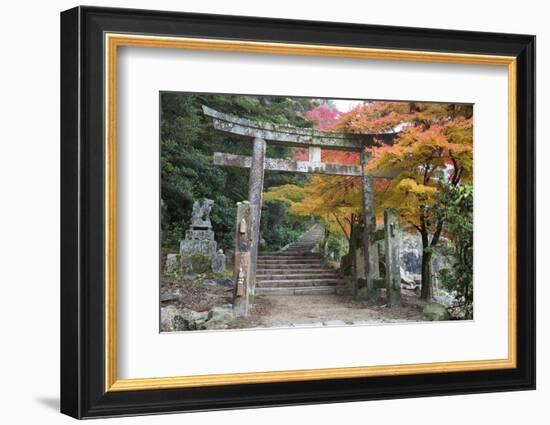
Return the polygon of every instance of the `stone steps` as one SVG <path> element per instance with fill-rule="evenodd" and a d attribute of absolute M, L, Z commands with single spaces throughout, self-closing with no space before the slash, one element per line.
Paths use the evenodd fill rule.
<path fill-rule="evenodd" d="M 327 269 L 316 266 L 309 266 L 300 265 L 296 266 L 289 266 L 282 268 L 257 268 L 257 275 L 262 275 L 277 274 L 281 275 L 290 274 L 303 274 L 307 273 L 310 274 L 328 273 L 334 271 L 331 269 Z"/>
<path fill-rule="evenodd" d="M 268 275 L 284 275 L 305 274 L 306 272 L 309 274 L 325 274 L 331 273 L 335 275 L 339 274 L 331 269 L 321 268 L 309 268 L 305 269 L 301 267 L 285 267 L 284 269 L 280 268 L 274 268 L 266 269 L 268 268 L 257 269 L 257 275 L 267 276 Z"/>
<path fill-rule="evenodd" d="M 311 250 L 313 250 L 314 246 L 310 246 L 310 247 L 292 249 L 288 249 L 284 251 L 287 254 L 297 254 L 302 253 L 305 251 L 307 251 L 307 253 L 310 253 Z"/>
<path fill-rule="evenodd" d="M 258 257 L 258 261 L 319 261 L 324 262 L 323 258 L 318 256 L 308 255 L 292 255 L 286 254 L 288 255 L 265 255 L 261 257 Z"/>
<path fill-rule="evenodd" d="M 312 262 L 304 261 L 292 261 L 288 262 L 275 260 L 263 262 L 258 261 L 258 267 L 266 269 L 281 269 L 294 268 L 302 266 L 314 266 L 313 268 L 326 269 L 325 263 L 321 261 L 310 261 Z M 313 267 L 306 267 L 311 268 Z"/>
<path fill-rule="evenodd" d="M 319 225 L 315 225 L 312 229 L 304 234 L 300 240 L 288 246 L 284 251 L 259 253 L 257 262 L 256 283 L 256 295 L 326 295 L 341 294 L 345 292 L 345 287 L 338 273 L 326 265 L 322 256 L 318 253 L 311 252 L 323 238 L 324 233 Z"/>
<path fill-rule="evenodd" d="M 296 279 L 294 280 L 257 280 L 256 284 L 258 288 L 259 287 L 271 287 L 275 288 L 284 287 L 320 287 L 337 286 L 342 283 L 340 279 Z"/>
<path fill-rule="evenodd" d="M 286 270 L 312 269 L 324 269 L 324 264 L 319 262 L 311 263 L 305 263 L 301 262 L 293 263 L 275 262 L 269 263 L 263 263 L 257 262 L 257 273 L 264 269 L 277 270 L 277 269 Z"/>
<path fill-rule="evenodd" d="M 322 257 L 314 256 L 310 256 L 292 255 L 286 254 L 288 255 L 274 256 L 275 255 L 267 256 L 259 256 L 257 261 L 323 261 Z"/>
<path fill-rule="evenodd" d="M 315 269 L 311 270 L 304 271 L 298 270 L 275 270 L 273 271 L 261 270 L 261 273 L 256 273 L 256 280 L 278 280 L 301 279 L 337 279 L 341 276 L 337 273 L 329 270 L 324 270 L 322 269 L 318 270 Z"/>
<path fill-rule="evenodd" d="M 322 261 L 262 261 L 258 261 L 257 268 L 270 269 L 277 269 L 281 268 L 283 269 L 287 267 L 298 266 L 303 266 L 307 268 L 321 268 L 319 269 L 326 267 Z"/>
<path fill-rule="evenodd" d="M 257 287 L 255 291 L 256 295 L 325 295 L 332 295 L 342 293 L 344 292 L 344 287 L 340 285 L 341 286 L 330 286 L 308 287 Z"/>
<path fill-rule="evenodd" d="M 320 254 L 318 253 L 306 252 L 300 251 L 292 252 L 284 251 L 279 253 L 265 252 L 259 254 L 259 257 L 265 256 L 284 257 L 288 256 L 293 257 L 304 257 L 306 258 L 311 257 L 313 258 L 318 257 L 316 258 L 321 258 Z"/>

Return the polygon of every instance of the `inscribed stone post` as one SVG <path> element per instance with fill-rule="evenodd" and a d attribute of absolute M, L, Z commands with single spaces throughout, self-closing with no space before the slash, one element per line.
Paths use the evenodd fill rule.
<path fill-rule="evenodd" d="M 399 253 L 400 241 L 399 232 L 397 226 L 397 215 L 395 209 L 386 209 L 384 213 L 385 247 L 386 271 L 386 283 L 387 303 L 389 307 L 399 306 L 401 303 L 401 284 L 399 260 Z"/>
<path fill-rule="evenodd" d="M 235 251 L 234 274 L 235 289 L 233 305 L 234 313 L 236 317 L 247 316 L 250 306 L 248 300 L 248 288 L 250 273 L 250 241 L 249 236 L 250 206 L 248 201 L 237 203 L 236 229 L 235 232 Z"/>
<path fill-rule="evenodd" d="M 250 250 L 250 273 L 248 281 L 248 302 L 252 303 L 254 298 L 256 278 L 256 267 L 259 244 L 260 223 L 261 215 L 262 200 L 264 176 L 264 171 L 266 144 L 265 140 L 255 137 L 253 147 L 252 160 L 249 178 L 249 184 L 250 220 L 249 228 Z"/>
<path fill-rule="evenodd" d="M 370 152 L 363 151 L 361 155 L 362 173 L 363 208 L 364 226 L 363 239 L 366 273 L 365 280 L 366 278 L 367 297 L 374 302 L 378 297 L 378 292 L 375 287 L 375 283 L 374 279 L 376 278 L 375 272 L 377 268 L 377 264 L 375 264 L 375 256 L 370 253 L 375 249 L 372 237 L 374 230 L 374 206 L 372 177 L 365 171 L 365 167 L 371 156 Z"/>

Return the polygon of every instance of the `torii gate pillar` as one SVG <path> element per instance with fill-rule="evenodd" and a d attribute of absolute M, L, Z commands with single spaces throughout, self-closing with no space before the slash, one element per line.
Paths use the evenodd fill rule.
<path fill-rule="evenodd" d="M 371 301 L 376 301 L 378 297 L 378 292 L 375 286 L 375 280 L 378 268 L 378 256 L 374 254 L 375 246 L 373 242 L 373 235 L 375 227 L 374 204 L 372 177 L 364 169 L 371 156 L 370 152 L 363 151 L 361 154 L 362 176 L 363 206 L 363 214 L 364 224 L 363 239 L 365 263 L 365 275 L 367 292 L 367 296 Z"/>
<path fill-rule="evenodd" d="M 236 304 L 240 315 L 246 315 L 250 306 L 254 301 L 256 281 L 256 274 L 264 177 L 264 171 L 298 172 L 362 177 L 364 217 L 365 217 L 364 250 L 367 273 L 366 279 L 369 296 L 376 298 L 378 292 L 375 288 L 375 279 L 378 262 L 373 250 L 373 236 L 374 224 L 372 176 L 364 172 L 364 166 L 368 158 L 364 147 L 373 146 L 381 141 L 389 143 L 397 136 L 396 132 L 365 134 L 326 132 L 308 128 L 302 128 L 252 121 L 216 111 L 203 105 L 203 114 L 211 118 L 215 129 L 222 132 L 240 136 L 249 140 L 253 139 L 253 157 L 214 152 L 214 165 L 250 168 L 249 187 L 249 206 L 242 204 L 238 213 L 238 227 L 248 207 L 249 219 L 246 232 L 239 227 L 237 237 L 236 262 L 239 266 L 235 273 L 248 271 L 248 275 L 238 278 L 246 282 L 246 287 L 237 285 L 236 298 Z M 266 141 L 285 146 L 309 149 L 309 161 L 271 158 L 265 158 L 266 148 Z M 358 152 L 363 154 L 361 165 L 353 164 L 326 163 L 321 161 L 321 149 Z"/>
<path fill-rule="evenodd" d="M 256 270 L 259 242 L 263 187 L 264 181 L 264 173 L 266 146 L 266 140 L 256 137 L 253 142 L 253 148 L 251 165 L 249 177 L 249 194 L 248 198 L 250 205 L 250 221 L 249 225 L 250 251 L 250 273 L 247 278 L 248 282 L 248 287 L 247 300 L 249 305 L 253 303 L 256 283 Z"/>

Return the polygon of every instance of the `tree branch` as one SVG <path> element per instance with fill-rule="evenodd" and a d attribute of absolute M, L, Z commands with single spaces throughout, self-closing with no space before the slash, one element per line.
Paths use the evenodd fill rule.
<path fill-rule="evenodd" d="M 348 241 L 350 239 L 350 235 L 349 237 L 348 234 L 345 228 L 339 219 L 336 215 L 337 214 L 332 213 L 334 217 L 344 234 Z"/>
<path fill-rule="evenodd" d="M 441 234 L 444 222 L 445 221 L 441 219 L 437 221 L 436 229 L 432 238 L 432 240 L 430 244 L 431 247 L 435 246 L 438 242 Z"/>

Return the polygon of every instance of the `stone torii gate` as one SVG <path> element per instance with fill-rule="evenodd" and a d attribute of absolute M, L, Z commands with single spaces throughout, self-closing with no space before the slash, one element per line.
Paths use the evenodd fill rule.
<path fill-rule="evenodd" d="M 376 299 L 375 277 L 373 273 L 378 267 L 373 263 L 375 256 L 370 254 L 374 241 L 375 220 L 373 208 L 373 196 L 372 175 L 365 173 L 365 166 L 371 155 L 364 148 L 381 143 L 391 143 L 398 133 L 394 132 L 370 134 L 361 134 L 326 132 L 308 128 L 304 128 L 253 121 L 225 114 L 203 105 L 202 109 L 205 116 L 211 118 L 215 129 L 222 132 L 240 136 L 253 141 L 252 157 L 214 152 L 214 164 L 224 166 L 250 168 L 248 202 L 238 203 L 236 238 L 235 269 L 238 279 L 234 308 L 236 315 L 246 315 L 254 299 L 256 272 L 256 264 L 258 252 L 263 187 L 265 171 L 297 172 L 362 177 L 364 230 L 363 237 L 366 286 L 371 299 Z M 270 158 L 266 158 L 266 143 L 282 145 L 292 147 L 307 148 L 309 152 L 309 161 Z M 358 152 L 361 156 L 361 164 L 353 165 L 321 162 L 321 149 Z M 394 178 L 394 172 L 384 175 L 375 175 L 375 177 Z"/>

